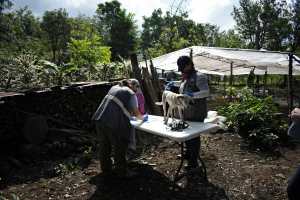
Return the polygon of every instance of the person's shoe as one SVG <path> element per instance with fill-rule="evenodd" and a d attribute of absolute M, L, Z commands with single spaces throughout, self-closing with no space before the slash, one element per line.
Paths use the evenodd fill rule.
<path fill-rule="evenodd" d="M 195 163 L 191 164 L 189 163 L 186 167 L 185 165 L 185 170 L 188 171 L 189 171 L 199 168 L 199 164 L 197 163 L 198 164 Z"/>

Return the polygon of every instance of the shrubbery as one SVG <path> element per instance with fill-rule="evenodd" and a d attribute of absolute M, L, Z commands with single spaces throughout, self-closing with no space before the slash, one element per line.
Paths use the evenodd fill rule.
<path fill-rule="evenodd" d="M 238 134 L 244 139 L 248 142 L 251 147 L 259 148 L 260 150 L 271 151 L 275 150 L 279 145 L 287 141 L 287 137 L 286 133 L 287 127 L 287 123 L 277 117 L 278 109 L 274 103 L 272 97 L 270 96 L 262 98 L 255 97 L 250 89 L 245 88 L 240 91 L 240 93 L 234 95 L 239 97 L 234 99 L 236 101 L 231 102 L 224 106 L 219 109 L 219 113 L 227 118 L 226 122 L 229 129 Z"/>

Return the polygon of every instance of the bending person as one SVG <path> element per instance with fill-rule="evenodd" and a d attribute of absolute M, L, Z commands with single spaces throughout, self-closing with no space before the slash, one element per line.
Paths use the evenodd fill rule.
<path fill-rule="evenodd" d="M 129 178 L 135 175 L 134 173 L 128 170 L 127 166 L 126 155 L 129 142 L 130 132 L 131 128 L 130 119 L 131 116 L 135 116 L 139 119 L 143 120 L 143 117 L 138 110 L 137 101 L 135 94 L 133 90 L 133 87 L 128 80 L 124 80 L 121 85 L 116 85 L 111 88 L 108 93 L 102 101 L 97 110 L 94 114 L 92 118 L 95 122 L 97 135 L 100 145 L 100 162 L 102 171 L 105 177 L 111 177 L 113 168 L 111 156 L 114 151 L 114 170 L 117 176 L 120 177 Z"/>

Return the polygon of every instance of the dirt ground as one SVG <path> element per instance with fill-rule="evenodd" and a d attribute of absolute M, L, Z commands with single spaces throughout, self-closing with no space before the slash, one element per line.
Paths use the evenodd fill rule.
<path fill-rule="evenodd" d="M 135 159 L 130 162 L 130 168 L 138 173 L 137 178 L 126 180 L 113 179 L 106 181 L 101 174 L 98 160 L 94 158 L 85 162 L 77 162 L 77 165 L 63 165 L 68 158 L 52 160 L 44 160 L 32 163 L 28 163 L 21 168 L 13 170 L 7 179 L 3 179 L 0 183 L 1 195 L 11 200 L 14 193 L 20 200 L 69 199 L 88 200 L 105 199 L 189 199 L 214 200 L 230 199 L 237 200 L 250 200 L 254 199 L 263 200 L 287 200 L 286 189 L 288 178 L 300 163 L 300 145 L 295 145 L 294 149 L 288 148 L 281 148 L 281 156 L 268 156 L 264 154 L 247 150 L 237 135 L 233 135 L 228 134 L 210 134 L 201 136 L 201 155 L 207 167 L 208 183 L 204 180 L 202 176 L 194 174 L 183 179 L 177 183 L 176 187 L 173 187 L 172 178 L 180 162 L 179 144 L 158 137 L 141 134 L 140 138 L 139 153 Z"/>

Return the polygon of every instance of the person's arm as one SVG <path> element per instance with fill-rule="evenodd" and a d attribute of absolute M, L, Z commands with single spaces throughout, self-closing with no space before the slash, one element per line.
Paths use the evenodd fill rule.
<path fill-rule="evenodd" d="M 135 94 L 131 96 L 129 104 L 130 104 L 131 112 L 132 110 L 131 114 L 137 118 L 137 119 L 142 120 L 144 119 L 142 114 L 140 113 L 138 109 L 138 104 L 137 97 Z"/>
<path fill-rule="evenodd" d="M 142 115 L 138 109 L 139 108 L 134 108 L 133 110 L 133 114 L 136 118 L 140 120 L 144 120 L 144 116 Z"/>
<path fill-rule="evenodd" d="M 207 78 L 207 76 L 203 74 L 197 76 L 196 85 L 200 91 L 192 93 L 192 96 L 195 98 L 204 98 L 209 96 L 209 88 Z"/>

